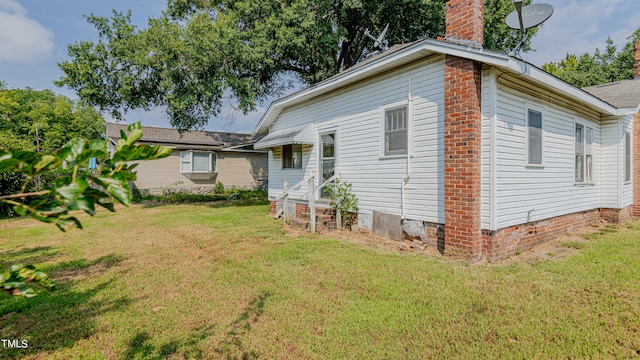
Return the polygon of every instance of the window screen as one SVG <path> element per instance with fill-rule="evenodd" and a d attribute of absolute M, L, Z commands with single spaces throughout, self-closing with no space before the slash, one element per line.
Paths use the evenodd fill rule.
<path fill-rule="evenodd" d="M 542 113 L 532 110 L 528 110 L 528 124 L 527 128 L 528 132 L 528 163 L 537 165 L 542 164 L 542 155 L 543 151 L 542 136 Z"/>
<path fill-rule="evenodd" d="M 407 154 L 407 106 L 402 107 L 385 111 L 385 155 L 392 155 Z"/>

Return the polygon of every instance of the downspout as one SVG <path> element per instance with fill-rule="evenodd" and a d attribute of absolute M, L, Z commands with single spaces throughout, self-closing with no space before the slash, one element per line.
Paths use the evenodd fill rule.
<path fill-rule="evenodd" d="M 411 157 L 413 153 L 412 143 L 411 139 L 413 132 L 412 133 L 413 123 L 413 108 L 412 85 L 411 78 L 409 78 L 408 87 L 408 96 L 407 119 L 407 147 L 406 170 L 406 174 L 401 180 L 401 220 L 406 220 L 406 184 L 410 181 L 411 163 Z"/>

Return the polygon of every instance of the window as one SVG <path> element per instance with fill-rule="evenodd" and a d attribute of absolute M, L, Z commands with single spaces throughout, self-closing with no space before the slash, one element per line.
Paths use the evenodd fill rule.
<path fill-rule="evenodd" d="M 593 129 L 580 124 L 575 124 L 575 181 L 580 183 L 593 181 Z"/>
<path fill-rule="evenodd" d="M 320 182 L 324 182 L 334 176 L 335 172 L 335 133 L 330 133 L 321 135 L 321 157 L 320 161 L 322 178 Z M 331 185 L 327 185 L 321 189 L 321 198 L 328 199 L 333 193 L 334 187 Z"/>
<path fill-rule="evenodd" d="M 385 110 L 384 121 L 384 155 L 387 156 L 407 154 L 408 142 L 407 130 L 408 126 L 407 115 L 407 106 L 403 106 Z"/>
<path fill-rule="evenodd" d="M 631 136 L 629 131 L 625 131 L 624 146 L 624 152 L 625 180 L 626 182 L 631 181 Z"/>
<path fill-rule="evenodd" d="M 180 153 L 181 161 L 181 173 L 215 173 L 217 168 L 216 169 L 217 161 L 217 154 L 214 153 L 204 152 L 183 151 Z"/>
<path fill-rule="evenodd" d="M 527 153 L 527 165 L 543 165 L 543 142 L 542 119 L 542 113 L 539 111 L 527 109 L 527 140 L 528 144 Z"/>
<path fill-rule="evenodd" d="M 287 145 L 283 145 L 282 150 L 282 162 L 283 160 L 282 167 L 285 168 L 302 168 L 302 145 L 298 144 L 291 144 Z"/>

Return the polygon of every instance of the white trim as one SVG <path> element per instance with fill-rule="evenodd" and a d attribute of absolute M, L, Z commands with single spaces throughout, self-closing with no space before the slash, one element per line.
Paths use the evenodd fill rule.
<path fill-rule="evenodd" d="M 304 151 L 303 146 L 306 144 L 290 143 L 288 144 L 280 145 L 281 150 L 280 153 L 281 154 L 280 159 L 280 169 L 286 171 L 296 170 L 300 170 L 304 168 Z M 292 146 L 291 153 L 293 157 L 294 152 L 293 149 L 294 146 L 300 146 L 300 167 L 284 167 L 284 161 L 285 163 L 284 154 L 284 147 L 287 146 Z M 292 157 L 292 162 L 293 162 L 293 158 Z"/>
<path fill-rule="evenodd" d="M 383 105 L 379 107 L 380 117 L 380 159 L 393 158 L 404 158 L 409 156 L 409 152 L 411 148 L 410 141 L 411 118 L 409 110 L 409 101 L 407 100 L 396 101 L 396 102 Z M 406 133 L 407 137 L 406 142 L 407 148 L 405 154 L 386 154 L 385 140 L 386 128 L 386 112 L 392 110 L 398 109 L 403 107 L 405 108 L 406 122 Z"/>
<path fill-rule="evenodd" d="M 623 134 L 623 144 L 624 142 L 623 151 L 623 185 L 627 185 L 631 183 L 633 179 L 633 140 L 632 131 L 625 126 Z M 626 155 L 627 145 L 629 149 L 629 179 L 628 181 L 626 175 L 627 171 L 627 163 L 626 165 L 627 156 Z M 628 145 L 626 139 L 628 133 L 629 137 L 629 142 Z"/>
<path fill-rule="evenodd" d="M 559 79 L 539 68 L 510 56 L 482 49 L 477 49 L 454 44 L 443 41 L 424 39 L 402 49 L 352 70 L 348 70 L 308 88 L 272 102 L 255 128 L 256 133 L 265 133 L 279 115 L 283 109 L 300 103 L 373 76 L 433 55 L 452 55 L 480 62 L 501 68 L 506 71 L 530 78 L 536 84 L 555 91 L 604 115 L 619 115 L 619 111 L 627 113 L 630 109 L 618 109 L 594 96 Z"/>
<path fill-rule="evenodd" d="M 181 150 L 180 153 L 180 162 L 179 166 L 180 174 L 208 174 L 217 173 L 218 155 L 216 152 L 199 151 L 189 150 Z M 209 171 L 200 171 L 196 172 L 193 168 L 194 162 L 194 153 L 201 154 L 209 154 L 209 159 L 208 163 Z M 183 171 L 182 166 L 182 154 L 186 152 L 189 156 L 189 171 Z M 213 163 L 214 157 L 215 155 L 215 163 Z"/>
<path fill-rule="evenodd" d="M 573 174 L 574 174 L 573 178 L 574 186 L 578 186 L 595 185 L 595 180 L 594 171 L 596 167 L 595 164 L 595 130 L 594 132 L 595 127 L 593 123 L 582 118 L 575 116 L 573 118 Z M 577 125 L 582 126 L 583 132 L 583 153 L 582 151 L 583 159 L 583 181 L 580 182 L 576 180 L 575 176 L 576 158 L 575 160 L 576 155 L 575 151 L 576 147 L 576 129 Z M 592 158 L 591 179 L 587 179 L 587 130 L 591 131 L 592 150 L 591 154 Z"/>
<path fill-rule="evenodd" d="M 489 218 L 490 230 L 497 230 L 497 203 L 498 183 L 497 178 L 498 174 L 497 167 L 497 130 L 498 118 L 497 107 L 498 98 L 497 79 L 496 68 L 491 66 L 490 71 L 490 93 L 489 95 L 491 100 L 490 105 L 490 199 Z"/>
<path fill-rule="evenodd" d="M 332 128 L 318 133 L 317 138 L 317 158 L 316 173 L 319 175 L 314 178 L 316 187 L 326 180 L 322 179 L 323 175 L 322 171 L 322 160 L 323 158 L 322 153 L 323 149 L 322 142 L 322 135 L 334 134 L 334 175 L 338 176 L 338 168 L 339 162 L 338 158 L 339 152 L 338 145 L 338 128 Z M 328 200 L 321 197 L 318 188 L 316 196 L 316 201 L 322 202 Z"/>
<path fill-rule="evenodd" d="M 623 192 L 624 184 L 624 146 L 620 146 L 620 142 L 624 142 L 624 118 L 618 118 L 618 130 L 617 134 L 618 144 L 618 155 L 617 159 L 618 169 L 618 177 L 617 175 L 618 184 L 617 208 L 622 208 L 623 199 L 624 191 Z"/>
<path fill-rule="evenodd" d="M 525 129 L 525 161 L 526 167 L 530 167 L 534 168 L 536 167 L 543 168 L 545 164 L 545 107 L 541 105 L 534 103 L 529 102 L 531 101 L 525 101 L 524 111 Z M 529 163 L 529 150 L 530 146 L 529 139 L 529 110 L 540 113 L 541 119 L 541 163 Z"/>

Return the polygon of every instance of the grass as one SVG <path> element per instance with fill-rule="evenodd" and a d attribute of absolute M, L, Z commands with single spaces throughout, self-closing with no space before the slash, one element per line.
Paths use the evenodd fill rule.
<path fill-rule="evenodd" d="M 32 263 L 49 272 L 60 288 L 31 299 L 18 299 L 0 293 L 0 339 L 27 339 L 28 349 L 0 349 L 0 358 L 107 359 L 221 358 L 225 359 L 284 358 L 289 359 L 526 358 L 635 358 L 640 352 L 640 228 L 638 224 L 592 236 L 576 254 L 558 261 L 502 265 L 471 265 L 441 257 L 401 254 L 325 236 L 295 236 L 284 233 L 279 222 L 267 217 L 268 205 L 244 202 L 130 208 L 82 219 L 85 229 L 65 234 L 48 225 L 28 220 L 0 221 L 0 261 L 4 267 L 17 262 Z"/>

